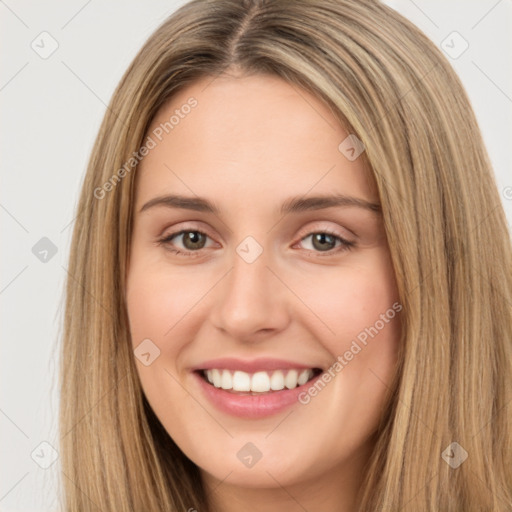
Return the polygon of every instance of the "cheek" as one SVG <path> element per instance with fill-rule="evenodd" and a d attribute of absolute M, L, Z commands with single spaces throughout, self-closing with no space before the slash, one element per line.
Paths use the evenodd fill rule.
<path fill-rule="evenodd" d="M 358 338 L 364 339 L 370 329 L 373 334 L 375 325 L 381 338 L 395 338 L 397 322 L 389 321 L 398 315 L 393 306 L 399 300 L 394 277 L 389 260 L 383 250 L 376 250 L 357 265 L 340 266 L 334 273 L 331 268 L 324 279 L 316 279 L 313 284 L 309 278 L 302 281 L 302 293 L 307 299 L 308 305 L 329 331 L 320 337 L 328 343 L 333 355 L 346 350 L 351 341 Z"/>
<path fill-rule="evenodd" d="M 315 305 L 317 313 L 335 334 L 322 329 L 323 334 L 316 330 L 318 338 L 332 356 L 333 363 L 329 373 L 332 377 L 326 386 L 329 390 L 311 394 L 310 415 L 329 419 L 332 426 L 331 432 L 341 429 L 345 435 L 333 443 L 342 454 L 348 445 L 356 446 L 369 436 L 377 427 L 386 405 L 386 398 L 396 371 L 401 332 L 400 315 L 401 309 L 393 275 L 388 272 L 388 266 L 376 266 L 340 269 L 337 278 L 330 280 L 321 293 L 318 286 L 307 296 Z M 325 456 L 330 457 L 327 450 Z"/>
<path fill-rule="evenodd" d="M 129 273 L 127 281 L 127 294 L 126 298 L 133 345 L 135 346 L 144 338 L 154 339 L 161 349 L 170 350 L 164 342 L 179 325 L 182 320 L 189 317 L 195 305 L 205 294 L 204 283 L 187 277 L 184 273 L 161 271 L 157 265 L 147 266 L 134 264 Z"/>
<path fill-rule="evenodd" d="M 133 258 L 127 278 L 127 292 L 126 297 L 132 346 L 135 352 L 135 362 L 143 390 L 154 411 L 163 423 L 166 419 L 160 416 L 161 411 L 172 411 L 178 403 L 182 412 L 189 406 L 193 408 L 198 406 L 192 401 L 189 405 L 190 397 L 177 382 L 183 378 L 182 358 L 186 355 L 188 346 L 195 338 L 198 330 L 202 324 L 199 317 L 201 310 L 196 305 L 205 299 L 205 294 L 212 285 L 204 279 L 192 279 L 186 273 L 149 262 Z M 144 351 L 137 349 L 143 341 L 149 339 L 157 348 L 150 344 L 150 351 L 158 354 L 148 367 L 139 360 L 136 353 Z"/>
<path fill-rule="evenodd" d="M 161 341 L 163 335 L 171 326 L 173 306 L 173 297 L 159 289 L 152 286 L 150 282 L 140 279 L 135 276 L 131 280 L 129 292 L 127 295 L 127 304 L 132 344 L 134 348 L 144 339 L 148 338 L 154 341 L 161 349 Z"/>
<path fill-rule="evenodd" d="M 367 259 L 358 261 L 358 265 L 341 266 L 335 273 L 330 273 L 329 278 L 310 286 L 308 294 L 308 305 L 322 321 L 321 329 L 315 329 L 318 338 L 332 356 L 333 364 L 330 369 L 335 381 L 331 391 L 337 395 L 334 400 L 319 400 L 313 407 L 318 407 L 317 414 L 323 414 L 329 408 L 329 414 L 338 419 L 349 430 L 363 432 L 378 422 L 386 393 L 396 370 L 401 331 L 400 316 L 401 307 L 391 264 L 384 250 L 375 250 Z M 308 327 L 319 324 L 318 319 L 313 317 Z"/>
<path fill-rule="evenodd" d="M 198 414 L 190 397 L 178 382 L 181 377 L 177 372 L 176 365 L 180 352 L 184 349 L 178 334 L 182 325 L 180 321 L 184 319 L 194 303 L 197 302 L 196 293 L 185 285 L 185 280 L 169 273 L 155 272 L 155 265 L 146 265 L 136 260 L 128 273 L 126 299 L 132 343 L 135 353 L 135 360 L 137 371 L 145 396 L 154 412 L 169 432 L 180 427 L 169 423 L 169 417 L 175 417 L 191 408 L 195 414 Z M 149 345 L 151 361 L 147 366 L 137 356 L 139 344 L 148 339 L 158 348 Z"/>

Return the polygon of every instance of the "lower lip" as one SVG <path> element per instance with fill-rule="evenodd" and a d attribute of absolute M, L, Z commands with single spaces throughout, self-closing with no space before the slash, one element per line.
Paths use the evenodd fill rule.
<path fill-rule="evenodd" d="M 322 374 L 316 376 L 305 384 L 292 389 L 287 389 L 266 394 L 250 395 L 233 393 L 214 386 L 208 383 L 197 371 L 191 373 L 198 382 L 198 383 L 206 397 L 221 411 L 234 416 L 245 418 L 261 418 L 273 415 L 278 413 L 298 402 L 299 395 L 313 385 Z"/>

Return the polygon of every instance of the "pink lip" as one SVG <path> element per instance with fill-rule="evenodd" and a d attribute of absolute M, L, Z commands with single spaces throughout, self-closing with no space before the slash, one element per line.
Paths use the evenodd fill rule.
<path fill-rule="evenodd" d="M 266 394 L 256 395 L 234 393 L 215 387 L 204 380 L 199 371 L 193 371 L 192 375 L 196 380 L 199 386 L 206 397 L 214 406 L 224 413 L 243 418 L 255 419 L 269 416 L 276 414 L 297 403 L 299 395 L 313 385 L 322 374 L 318 375 L 306 383 L 293 389 L 286 389 Z M 291 367 L 295 368 L 308 368 L 301 365 Z M 220 366 L 221 368 L 232 369 L 225 366 Z M 219 368 L 219 366 L 211 366 L 210 368 Z M 215 365 L 219 365 L 219 360 L 217 360 Z M 240 365 L 237 368 L 241 369 Z"/>
<path fill-rule="evenodd" d="M 258 371 L 268 371 L 282 369 L 300 369 L 317 368 L 317 367 L 289 361 L 271 358 L 262 358 L 250 360 L 245 360 L 233 358 L 221 358 L 217 359 L 206 361 L 197 366 L 192 370 L 221 369 L 225 369 L 234 371 L 239 370 L 249 373 L 254 373 Z"/>

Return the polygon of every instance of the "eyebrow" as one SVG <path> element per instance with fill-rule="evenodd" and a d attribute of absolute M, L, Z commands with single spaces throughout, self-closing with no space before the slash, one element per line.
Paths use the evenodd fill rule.
<path fill-rule="evenodd" d="M 358 207 L 379 214 L 381 211 L 381 205 L 366 200 L 350 196 L 337 194 L 308 197 L 293 197 L 285 201 L 281 207 L 281 215 L 312 210 L 324 209 L 334 207 Z M 170 208 L 184 209 L 215 214 L 220 215 L 220 209 L 206 199 L 199 197 L 190 197 L 179 195 L 166 195 L 153 198 L 145 203 L 139 211 L 140 213 L 156 206 L 162 206 Z"/>

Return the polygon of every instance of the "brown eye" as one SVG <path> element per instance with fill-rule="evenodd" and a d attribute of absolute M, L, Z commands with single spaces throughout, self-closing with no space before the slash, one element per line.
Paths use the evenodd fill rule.
<path fill-rule="evenodd" d="M 334 248 L 336 244 L 336 237 L 326 233 L 313 233 L 312 236 L 312 244 L 314 248 L 320 251 L 326 251 L 330 250 Z"/>
<path fill-rule="evenodd" d="M 182 238 L 182 242 L 186 250 L 193 250 L 202 249 L 206 242 L 206 235 L 198 231 L 186 231 L 181 233 Z"/>
<path fill-rule="evenodd" d="M 320 231 L 318 232 L 313 232 L 302 238 L 301 243 L 305 245 L 307 250 L 319 253 L 325 253 L 326 256 L 332 255 L 350 249 L 355 246 L 355 242 L 353 242 L 346 240 L 337 234 L 326 231 Z M 310 248 L 306 246 L 310 244 Z"/>
<path fill-rule="evenodd" d="M 158 242 L 173 252 L 180 254 L 184 254 L 188 252 L 197 252 L 204 248 L 209 237 L 203 232 L 195 230 L 182 230 L 178 232 L 169 234 Z M 181 237 L 181 244 L 179 240 Z"/>

